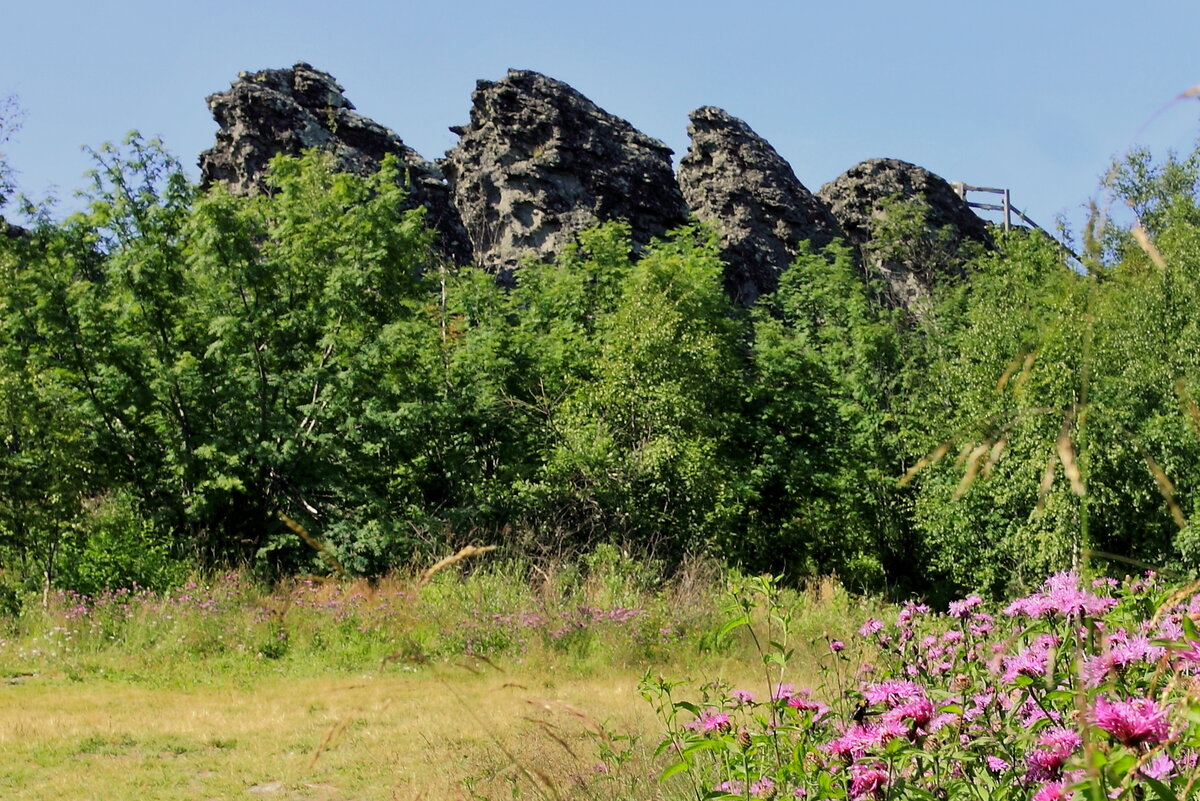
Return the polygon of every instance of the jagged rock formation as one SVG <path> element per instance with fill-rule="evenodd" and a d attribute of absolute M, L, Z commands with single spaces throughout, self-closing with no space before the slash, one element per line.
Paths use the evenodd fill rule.
<path fill-rule="evenodd" d="M 780 274 L 794 261 L 800 243 L 807 240 L 819 249 L 843 234 L 830 210 L 797 179 L 790 165 L 743 121 L 716 107 L 703 107 L 689 114 L 690 149 L 680 164 L 678 179 L 688 207 L 697 219 L 713 225 L 720 235 L 726 270 L 726 285 L 732 299 L 751 304 L 759 295 L 776 290 Z"/>
<path fill-rule="evenodd" d="M 734 299 L 747 304 L 773 289 L 805 239 L 818 248 L 843 235 L 857 249 L 866 273 L 882 275 L 890 302 L 910 309 L 921 305 L 938 279 L 962 276 L 962 264 L 972 247 L 992 245 L 985 225 L 940 177 L 904 161 L 878 158 L 860 163 L 813 195 L 803 186 L 785 160 L 742 121 L 710 106 L 690 114 L 690 147 L 675 178 L 668 147 L 601 109 L 570 86 L 535 72 L 511 70 L 501 81 L 479 81 L 473 94 L 469 125 L 451 128 L 461 139 L 437 166 L 424 160 L 390 130 L 357 113 L 333 77 L 302 62 L 289 69 L 243 73 L 230 89 L 210 96 L 207 102 L 220 127 L 215 146 L 199 157 L 203 185 L 222 182 L 241 195 L 266 190 L 264 178 L 269 158 L 317 147 L 331 152 L 339 169 L 361 174 L 375 171 L 386 154 L 394 154 L 405 168 L 410 204 L 425 206 L 443 253 L 459 264 L 476 263 L 507 280 L 523 260 L 553 258 L 578 232 L 602 220 L 627 220 L 638 248 L 693 216 L 714 226 L 721 235 L 727 288 Z M 916 202 L 926 223 L 899 236 L 890 205 L 896 200 Z M 23 231 L 0 220 L 0 235 L 15 236 Z"/>
<path fill-rule="evenodd" d="M 0 236 L 4 236 L 11 239 L 21 239 L 29 236 L 29 232 L 25 229 L 19 226 L 7 222 L 3 216 L 0 216 Z"/>
<path fill-rule="evenodd" d="M 332 153 L 339 170 L 365 175 L 376 171 L 385 154 L 395 154 L 405 172 L 411 206 L 425 205 L 430 224 L 439 232 L 438 249 L 457 262 L 468 263 L 471 259 L 470 245 L 439 168 L 421 158 L 392 131 L 357 113 L 333 77 L 302 62 L 289 69 L 265 70 L 250 74 L 242 73 L 229 90 L 208 96 L 207 103 L 220 127 L 214 147 L 199 156 L 203 186 L 223 181 L 234 193 L 247 194 L 266 190 L 264 179 L 269 159 L 278 154 L 297 155 L 309 148 L 322 148 Z"/>
<path fill-rule="evenodd" d="M 868 268 L 878 271 L 886 282 L 888 299 L 896 305 L 911 309 L 919 307 L 930 295 L 933 286 L 939 279 L 963 277 L 962 264 L 974 248 L 994 246 L 982 219 L 975 215 L 944 179 L 918 166 L 895 159 L 872 159 L 860 163 L 820 189 L 816 196 L 827 204 L 851 243 L 858 247 Z M 888 208 L 896 200 L 914 204 L 924 212 L 925 220 L 920 236 L 907 235 L 897 240 L 889 235 Z"/>
<path fill-rule="evenodd" d="M 535 72 L 511 70 L 501 81 L 478 81 L 468 125 L 450 129 L 462 137 L 441 163 L 480 265 L 505 275 L 527 257 L 547 258 L 561 250 L 579 231 L 598 222 L 621 218 L 630 224 L 634 241 L 638 246 L 686 221 L 687 211 L 674 175 L 670 158 L 672 151 L 660 142 L 641 133 L 624 120 L 608 114 L 570 86 Z"/>

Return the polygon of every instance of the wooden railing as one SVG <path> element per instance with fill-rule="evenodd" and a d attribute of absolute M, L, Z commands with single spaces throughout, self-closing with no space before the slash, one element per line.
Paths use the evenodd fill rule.
<path fill-rule="evenodd" d="M 1010 190 L 976 186 L 963 183 L 951 183 L 951 186 L 958 195 L 969 207 L 978 209 L 1002 212 L 1004 216 L 1003 225 L 1005 231 L 1011 230 L 1014 215 L 1024 222 L 1030 227 L 1042 232 L 1058 245 L 1063 251 L 1080 262 L 1080 258 L 1076 253 L 1034 221 L 1011 203 Z M 979 192 L 1000 195 L 1002 199 L 1000 204 L 973 202 L 967 196 L 967 192 Z"/>

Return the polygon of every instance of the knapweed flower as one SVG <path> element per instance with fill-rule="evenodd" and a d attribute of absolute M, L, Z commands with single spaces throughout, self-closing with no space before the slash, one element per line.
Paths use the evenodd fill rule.
<path fill-rule="evenodd" d="M 1002 758 L 994 756 L 986 756 L 985 761 L 988 770 L 994 773 L 1002 773 L 1010 769 L 1011 765 Z"/>
<path fill-rule="evenodd" d="M 1045 784 L 1033 795 L 1032 801 L 1068 801 L 1074 797 L 1074 791 L 1067 789 L 1067 782 L 1056 781 Z"/>
<path fill-rule="evenodd" d="M 858 631 L 858 634 L 863 637 L 868 637 L 882 630 L 884 626 L 883 622 L 877 619 L 872 618 L 865 621 Z"/>
<path fill-rule="evenodd" d="M 1065 727 L 1058 726 L 1047 729 L 1037 738 L 1037 747 L 1028 754 L 1029 779 L 1040 782 L 1061 778 L 1063 766 L 1081 745 L 1082 740 L 1078 733 Z"/>
<path fill-rule="evenodd" d="M 831 651 L 835 653 L 841 652 L 845 646 L 843 642 L 839 640 L 832 640 L 829 645 Z"/>
<path fill-rule="evenodd" d="M 829 712 L 829 708 L 823 703 L 810 699 L 808 690 L 803 690 L 787 698 L 786 705 L 801 712 L 813 712 L 812 718 L 813 722 L 818 722 Z"/>
<path fill-rule="evenodd" d="M 884 720 L 910 721 L 914 729 L 922 729 L 927 731 L 934 714 L 934 708 L 932 702 L 925 697 L 911 699 L 891 709 L 884 713 Z"/>
<path fill-rule="evenodd" d="M 705 709 L 695 720 L 685 724 L 685 728 L 695 731 L 699 731 L 706 734 L 715 731 L 726 732 L 733 728 L 728 714 L 722 713 L 714 708 Z"/>
<path fill-rule="evenodd" d="M 864 698 L 871 704 L 883 702 L 890 707 L 897 705 L 903 701 L 924 696 L 925 692 L 923 687 L 917 683 L 908 681 L 890 680 L 869 685 L 863 692 Z"/>
<path fill-rule="evenodd" d="M 1166 753 L 1160 753 L 1151 759 L 1142 766 L 1139 771 L 1143 776 L 1160 781 L 1167 781 L 1175 775 L 1175 769 L 1176 765 Z"/>
<path fill-rule="evenodd" d="M 1095 725 L 1128 747 L 1152 746 L 1162 742 L 1169 737 L 1167 713 L 1151 699 L 1143 697 L 1111 702 L 1102 696 L 1096 698 L 1090 718 Z"/>
<path fill-rule="evenodd" d="M 756 798 L 772 798 L 776 792 L 776 786 L 774 781 L 768 777 L 763 777 L 751 785 L 750 792 L 751 797 Z"/>
<path fill-rule="evenodd" d="M 1073 571 L 1066 571 L 1054 575 L 1047 579 L 1044 585 L 1044 591 L 1014 601 L 1003 611 L 1010 616 L 1042 617 L 1057 614 L 1067 617 L 1079 616 L 1090 617 L 1101 616 L 1117 605 L 1116 599 L 1100 597 L 1081 589 L 1078 575 Z"/>
<path fill-rule="evenodd" d="M 902 608 L 897 617 L 897 626 L 902 627 L 906 626 L 918 615 L 924 615 L 929 613 L 930 609 L 927 605 L 915 603 L 910 601 Z"/>
<path fill-rule="evenodd" d="M 888 775 L 883 765 L 879 763 L 873 764 L 857 764 L 850 766 L 851 778 L 850 797 L 856 799 L 867 797 L 877 798 L 881 797 L 887 785 Z"/>
<path fill-rule="evenodd" d="M 739 706 L 752 703 L 755 699 L 754 693 L 741 689 L 736 689 L 731 692 L 731 697 Z"/>
<path fill-rule="evenodd" d="M 847 762 L 862 758 L 869 750 L 881 748 L 895 738 L 906 736 L 908 732 L 908 726 L 898 721 L 880 721 L 879 723 L 863 724 L 856 724 L 846 729 L 841 736 L 823 746 L 823 749 L 832 755 Z"/>
<path fill-rule="evenodd" d="M 982 598 L 978 595 L 973 594 L 964 599 L 957 601 L 951 601 L 948 606 L 948 613 L 950 617 L 961 619 L 968 617 L 973 609 L 982 604 Z"/>

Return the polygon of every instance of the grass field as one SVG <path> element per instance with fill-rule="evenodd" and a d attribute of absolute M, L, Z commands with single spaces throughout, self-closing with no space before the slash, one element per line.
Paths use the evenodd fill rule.
<path fill-rule="evenodd" d="M 636 695 L 639 674 L 623 670 L 587 675 L 481 672 L 441 665 L 415 674 L 398 672 L 302 679 L 266 676 L 233 687 L 210 683 L 190 688 L 151 687 L 101 681 L 76 682 L 54 677 L 32 677 L 0 688 L 0 796 L 9 799 L 222 799 L 250 796 L 290 799 L 506 798 L 515 795 L 590 798 L 614 797 L 611 776 L 600 772 L 598 722 L 614 734 L 651 731 L 650 708 Z M 634 749 L 622 780 L 653 771 L 641 742 L 619 743 Z"/>
<path fill-rule="evenodd" d="M 681 797 L 684 787 L 657 781 L 663 765 L 652 753 L 663 735 L 652 706 L 637 692 L 642 677 L 661 675 L 699 685 L 723 680 L 769 692 L 760 658 L 745 635 L 715 648 L 711 635 L 723 621 L 727 573 L 705 564 L 666 579 L 652 567 L 609 551 L 555 569 L 502 563 L 468 573 L 449 568 L 422 587 L 420 575 L 398 575 L 377 583 L 298 580 L 267 588 L 235 574 L 196 580 L 169 594 L 123 593 L 87 599 L 60 593 L 45 610 L 33 603 L 9 623 L 0 645 L 0 799 L 272 799 L 596 799 Z M 824 632 L 856 620 L 864 605 L 828 582 L 790 598 L 801 612 L 796 633 L 800 650 L 824 647 Z"/>

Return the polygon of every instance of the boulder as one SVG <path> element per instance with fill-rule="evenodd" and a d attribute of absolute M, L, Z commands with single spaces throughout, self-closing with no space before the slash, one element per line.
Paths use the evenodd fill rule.
<path fill-rule="evenodd" d="M 25 229 L 19 226 L 7 222 L 3 216 L 0 216 L 0 236 L 12 239 L 24 239 L 30 236 L 29 232 Z"/>
<path fill-rule="evenodd" d="M 719 234 L 726 268 L 726 287 L 733 300 L 748 303 L 777 288 L 779 276 L 796 257 L 801 242 L 808 241 L 817 250 L 842 235 L 839 224 L 827 208 L 797 178 L 790 165 L 743 121 L 716 107 L 704 107 L 691 112 L 688 131 L 691 144 L 680 164 L 678 179 L 687 204 L 694 217 L 713 226 Z"/>
<path fill-rule="evenodd" d="M 461 139 L 441 163 L 479 264 L 490 271 L 507 277 L 525 258 L 546 259 L 559 252 L 580 231 L 599 222 L 617 219 L 628 221 L 637 247 L 687 220 L 687 210 L 673 173 L 670 148 L 641 133 L 626 121 L 605 112 L 569 85 L 532 71 L 510 70 L 501 81 L 479 81 L 473 94 L 469 125 L 451 128 Z"/>
<path fill-rule="evenodd" d="M 984 221 L 975 214 L 944 179 L 916 165 L 895 159 L 871 159 L 858 164 L 819 190 L 816 196 L 827 204 L 851 243 L 858 246 L 868 273 L 875 272 L 884 280 L 886 298 L 894 305 L 910 309 L 916 309 L 929 298 L 935 284 L 943 280 L 961 280 L 965 275 L 963 264 L 976 251 L 994 246 Z M 924 216 L 924 225 L 899 237 L 892 225 L 898 218 L 888 212 L 898 202 Z"/>
<path fill-rule="evenodd" d="M 224 183 L 237 195 L 266 191 L 264 178 L 269 160 L 277 154 L 298 155 L 305 149 L 319 148 L 332 154 L 338 170 L 364 175 L 375 172 L 386 154 L 397 156 L 409 193 L 409 207 L 425 206 L 429 224 L 438 232 L 438 249 L 459 264 L 471 261 L 470 245 L 449 195 L 448 187 L 437 167 L 421 158 L 392 131 L 358 113 L 333 77 L 301 61 L 291 68 L 241 74 L 229 90 L 208 96 L 207 103 L 219 126 L 214 147 L 200 154 L 201 185 Z"/>

